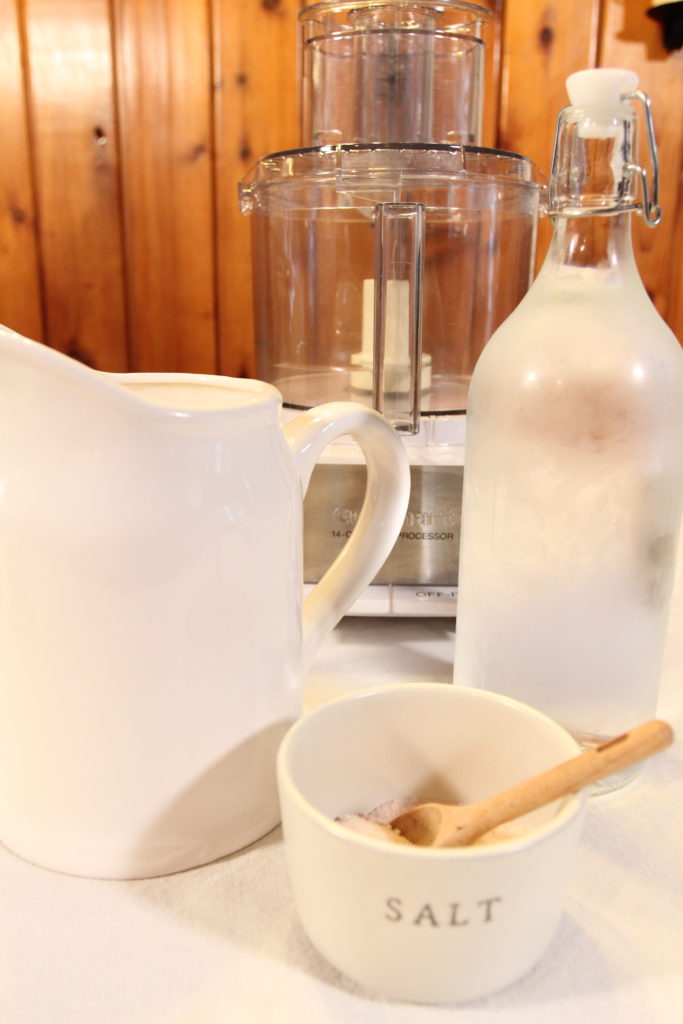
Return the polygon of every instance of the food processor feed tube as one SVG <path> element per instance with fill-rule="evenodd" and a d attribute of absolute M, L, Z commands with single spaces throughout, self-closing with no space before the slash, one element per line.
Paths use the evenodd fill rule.
<path fill-rule="evenodd" d="M 631 213 L 637 210 L 650 224 L 658 223 L 656 154 L 647 98 L 638 92 L 634 73 L 601 68 L 571 75 L 567 83 L 571 105 L 560 113 L 550 188 L 554 232 L 548 257 L 526 297 L 489 341 L 474 370 L 468 409 L 455 666 L 456 682 L 480 686 L 527 701 L 553 717 L 589 745 L 651 716 L 656 706 L 683 497 L 683 351 L 647 296 L 635 265 L 630 236 Z M 654 175 L 652 194 L 644 171 L 636 162 L 634 99 L 644 100 Z"/>
<path fill-rule="evenodd" d="M 326 0 L 303 7 L 299 15 L 302 136 L 314 146 L 344 144 L 478 144 L 482 125 L 484 50 L 481 32 L 492 16 L 487 8 L 457 0 L 378 0 Z"/>

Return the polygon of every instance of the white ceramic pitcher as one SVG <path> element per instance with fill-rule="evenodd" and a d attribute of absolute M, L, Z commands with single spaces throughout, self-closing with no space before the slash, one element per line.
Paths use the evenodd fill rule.
<path fill-rule="evenodd" d="M 258 381 L 189 374 L 105 375 L 5 329 L 0 329 L 0 841 L 28 860 L 61 871 L 95 877 L 126 878 L 157 875 L 205 863 L 240 848 L 269 831 L 279 820 L 274 764 L 279 740 L 299 713 L 302 678 L 319 643 L 375 574 L 398 536 L 408 501 L 409 475 L 404 449 L 391 427 L 377 414 L 351 402 L 325 405 L 304 413 L 282 431 L 279 392 Z M 369 478 L 362 516 L 343 552 L 309 597 L 302 603 L 302 498 L 317 457 L 329 442 L 343 433 L 355 437 L 365 454 Z"/>

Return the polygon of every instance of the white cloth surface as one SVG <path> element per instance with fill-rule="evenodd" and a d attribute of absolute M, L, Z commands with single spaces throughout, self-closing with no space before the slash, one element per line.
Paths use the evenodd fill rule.
<path fill-rule="evenodd" d="M 455 1007 L 418 1006 L 385 1001 L 363 992 L 328 966 L 310 945 L 297 920 L 292 901 L 279 828 L 246 849 L 210 865 L 168 877 L 130 882 L 76 879 L 29 865 L 0 846 L 0 1024 L 268 1024 L 351 1022 L 358 1024 L 423 1024 L 455 1018 L 461 1024 L 546 1024 L 675 1024 L 683 1019 L 683 695 L 683 572 L 679 568 L 658 713 L 671 722 L 679 737 L 673 747 L 645 764 L 639 779 L 628 788 L 591 801 L 565 914 L 549 950 L 532 972 L 509 988 L 489 998 Z M 451 620 L 346 619 L 325 644 L 314 665 L 304 693 L 306 710 L 353 689 L 398 681 L 451 680 L 454 627 Z"/>

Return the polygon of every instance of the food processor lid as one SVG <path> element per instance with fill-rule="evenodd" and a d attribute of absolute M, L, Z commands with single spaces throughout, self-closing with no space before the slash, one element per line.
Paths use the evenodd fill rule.
<path fill-rule="evenodd" d="M 320 0 L 303 8 L 298 15 L 299 20 L 328 27 L 338 18 L 342 19 L 351 14 L 365 10 L 379 12 L 383 10 L 398 10 L 403 9 L 410 12 L 435 11 L 439 14 L 453 14 L 457 15 L 456 27 L 460 32 L 468 24 L 475 24 L 480 21 L 485 23 L 493 17 L 491 11 L 482 5 L 469 2 L 469 0 L 439 0 L 438 4 L 430 3 L 422 3 L 418 0 L 388 0 L 384 3 L 373 0 Z"/>
<path fill-rule="evenodd" d="M 349 144 L 295 149 L 271 154 L 258 161 L 240 184 L 240 205 L 243 213 L 250 213 L 268 203 L 282 190 L 291 201 L 293 190 L 300 190 L 302 207 L 316 208 L 315 186 L 325 186 L 325 203 L 330 204 L 330 192 L 338 191 L 340 205 L 349 206 L 349 190 L 368 190 L 369 196 L 383 189 L 431 188 L 433 204 L 438 207 L 450 206 L 448 191 L 458 184 L 472 186 L 474 195 L 479 188 L 486 206 L 493 193 L 497 202 L 504 202 L 505 198 L 533 193 L 535 198 L 544 198 L 545 181 L 533 161 L 521 154 L 485 147 L 397 143 L 393 144 Z M 363 198 L 359 193 L 358 201 L 363 206 Z"/>

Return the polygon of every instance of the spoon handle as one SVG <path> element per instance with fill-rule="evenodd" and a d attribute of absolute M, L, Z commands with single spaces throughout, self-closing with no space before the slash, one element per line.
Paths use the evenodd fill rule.
<path fill-rule="evenodd" d="M 516 785 L 479 805 L 478 825 L 484 825 L 479 834 L 503 822 L 511 820 L 561 797 L 576 791 L 606 776 L 619 771 L 663 749 L 673 742 L 673 731 L 665 721 L 653 719 L 578 755 L 532 778 Z"/>

